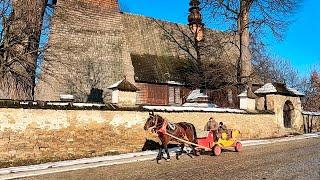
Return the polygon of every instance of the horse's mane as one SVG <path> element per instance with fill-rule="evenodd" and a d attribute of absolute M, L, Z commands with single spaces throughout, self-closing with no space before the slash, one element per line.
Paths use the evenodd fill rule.
<path fill-rule="evenodd" d="M 155 116 L 155 117 L 159 118 L 159 120 L 165 121 L 169 121 L 167 119 L 157 114 L 153 116 Z"/>

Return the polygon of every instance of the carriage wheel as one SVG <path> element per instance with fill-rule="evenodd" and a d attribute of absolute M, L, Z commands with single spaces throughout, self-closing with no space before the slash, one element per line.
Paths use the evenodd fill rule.
<path fill-rule="evenodd" d="M 243 149 L 243 147 L 241 143 L 239 142 L 237 142 L 235 146 L 235 151 L 237 152 L 241 152 Z"/>
<path fill-rule="evenodd" d="M 219 156 L 221 153 L 221 147 L 217 145 L 215 145 L 212 150 L 213 150 L 213 152 L 215 156 Z"/>

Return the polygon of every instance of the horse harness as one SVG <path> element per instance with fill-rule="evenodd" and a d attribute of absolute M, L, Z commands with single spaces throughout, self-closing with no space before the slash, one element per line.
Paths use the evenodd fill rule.
<path fill-rule="evenodd" d="M 168 130 L 170 131 L 168 132 L 172 131 L 170 132 L 177 134 L 175 135 L 184 138 L 182 139 L 187 139 L 186 136 L 186 134 L 182 131 L 181 130 L 182 128 L 177 125 L 172 124 L 174 123 L 167 122 L 165 119 L 162 124 L 159 127 L 161 128 L 157 129 L 156 130 L 157 127 L 154 128 L 154 132 L 155 132 L 159 135 L 167 135 L 172 136 L 172 134 L 167 132 L 169 131 Z"/>

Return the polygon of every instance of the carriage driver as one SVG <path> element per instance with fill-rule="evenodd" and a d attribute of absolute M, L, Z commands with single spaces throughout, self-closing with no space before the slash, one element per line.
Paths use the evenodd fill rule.
<path fill-rule="evenodd" d="M 218 128 L 218 123 L 215 121 L 213 117 L 210 117 L 210 118 L 206 125 L 204 130 L 207 131 L 212 131 L 215 137 L 215 141 L 219 140 L 218 139 L 218 130 L 219 126 Z"/>
<path fill-rule="evenodd" d="M 210 117 L 209 120 L 206 125 L 204 130 L 207 131 L 217 131 L 218 129 L 218 124 L 214 119 L 213 117 Z"/>

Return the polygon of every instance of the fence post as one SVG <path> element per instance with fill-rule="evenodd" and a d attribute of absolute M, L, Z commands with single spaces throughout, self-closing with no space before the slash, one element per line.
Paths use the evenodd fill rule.
<path fill-rule="evenodd" d="M 302 115 L 303 117 L 303 121 L 304 133 L 307 133 L 306 118 L 306 115 Z"/>
<path fill-rule="evenodd" d="M 311 116 L 310 130 L 310 133 L 312 133 L 313 125 L 313 120 L 314 116 Z"/>

